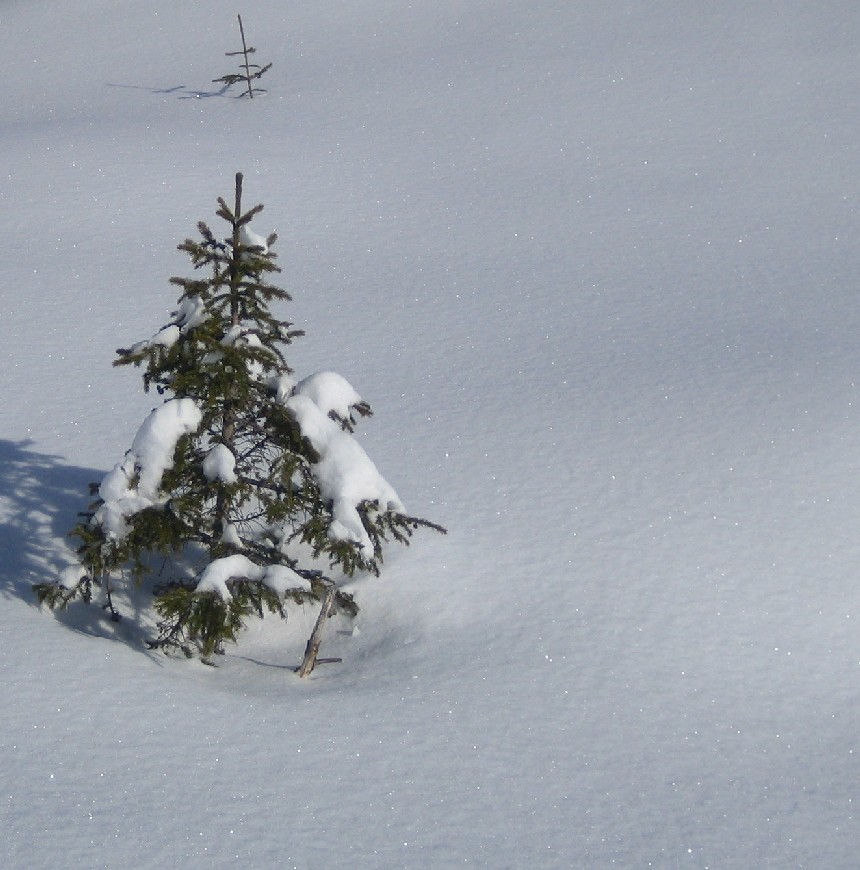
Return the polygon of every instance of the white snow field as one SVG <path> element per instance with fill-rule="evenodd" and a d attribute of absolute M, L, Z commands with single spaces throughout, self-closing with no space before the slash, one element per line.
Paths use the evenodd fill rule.
<path fill-rule="evenodd" d="M 158 3 L 151 0 L 3 0 L 0 4 L 0 222 L 3 236 L 0 351 L 0 866 L 12 868 L 761 868 L 855 868 L 860 840 L 860 247 L 860 6 L 853 0 L 339 0 Z M 245 203 L 265 202 L 256 232 L 277 231 L 282 283 L 295 297 L 283 313 L 309 334 L 290 349 L 298 378 L 323 369 L 341 373 L 376 410 L 356 436 L 411 512 L 448 526 L 449 536 L 417 533 L 412 548 L 391 550 L 382 577 L 357 580 L 358 622 L 330 624 L 321 655 L 343 657 L 301 681 L 294 673 L 315 611 L 252 626 L 215 668 L 146 651 L 140 613 L 115 626 L 94 606 L 55 617 L 37 608 L 29 584 L 53 577 L 73 560 L 66 534 L 88 502 L 87 487 L 119 463 L 158 396 L 143 394 L 139 371 L 111 368 L 115 349 L 154 335 L 179 295 L 167 280 L 191 269 L 177 245 L 231 193 L 234 172 L 245 172 Z M 211 82 L 236 68 L 239 11 L 259 62 L 273 62 L 253 102 Z"/>

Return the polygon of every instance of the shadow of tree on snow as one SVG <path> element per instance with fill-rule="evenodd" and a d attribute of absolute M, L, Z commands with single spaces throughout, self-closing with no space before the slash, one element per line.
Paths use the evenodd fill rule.
<path fill-rule="evenodd" d="M 12 441 L 0 439 L 0 594 L 9 597 L 17 597 L 35 605 L 36 600 L 31 588 L 32 583 L 54 579 L 64 566 L 72 562 L 75 546 L 66 536 L 76 522 L 78 512 L 86 508 L 88 501 L 88 484 L 101 478 L 105 472 L 66 465 L 62 458 L 34 451 L 30 441 Z"/>
<path fill-rule="evenodd" d="M 139 85 L 120 84 L 108 82 L 107 87 L 144 91 L 157 95 L 173 95 L 180 99 L 202 99 L 216 97 L 235 97 L 241 94 L 227 94 L 230 85 L 224 85 L 216 89 L 193 89 L 183 84 L 165 88 L 156 88 Z"/>
<path fill-rule="evenodd" d="M 40 606 L 31 584 L 56 580 L 62 568 L 74 563 L 77 541 L 67 536 L 79 519 L 78 514 L 90 505 L 89 483 L 103 479 L 104 471 L 70 466 L 60 457 L 32 450 L 32 441 L 13 441 L 0 439 L 0 595 L 8 599 L 17 598 L 34 607 Z M 138 618 L 143 603 L 138 595 L 128 619 L 114 624 L 97 603 L 72 602 L 67 609 L 55 611 L 56 619 L 71 628 L 87 634 L 119 640 L 137 648 L 141 647 L 144 633 Z"/>

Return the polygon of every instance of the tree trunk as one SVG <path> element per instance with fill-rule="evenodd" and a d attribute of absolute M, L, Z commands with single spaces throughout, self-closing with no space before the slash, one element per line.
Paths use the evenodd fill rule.
<path fill-rule="evenodd" d="M 300 677 L 304 677 L 311 673 L 316 663 L 319 650 L 322 640 L 322 635 L 325 623 L 333 607 L 336 590 L 336 586 L 332 584 L 327 587 L 318 618 L 307 644 L 303 660 L 297 672 Z"/>

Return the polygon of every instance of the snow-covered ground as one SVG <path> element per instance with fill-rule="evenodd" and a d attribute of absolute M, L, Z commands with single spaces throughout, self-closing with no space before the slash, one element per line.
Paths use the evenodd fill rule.
<path fill-rule="evenodd" d="M 858 168 L 860 164 L 860 6 L 845 0 L 691 3 L 678 0 L 345 0 L 158 3 L 147 0 L 6 0 L 0 5 L 2 290 L 0 294 L 0 863 L 8 867 L 545 867 L 848 868 L 856 866 L 860 690 L 860 341 Z M 110 368 L 115 349 L 153 334 L 176 301 L 168 276 L 188 273 L 177 246 L 231 189 L 234 172 L 244 171 L 246 201 L 267 204 L 255 228 L 276 231 L 291 319 L 307 330 L 290 357 L 300 376 L 325 368 L 343 373 L 377 412 L 357 436 L 411 510 L 448 526 L 447 538 L 426 534 L 387 560 L 383 577 L 358 583 L 358 633 L 332 627 L 322 653 L 345 658 L 300 681 L 293 672 L 315 613 L 298 614 L 288 625 L 253 626 L 217 669 L 146 652 L 133 616 L 116 627 L 94 609 L 55 618 L 36 609 L 29 587 L 69 561 L 66 533 L 87 501 L 87 486 L 119 461 L 157 397 L 142 394 L 138 372 Z M 234 70 L 238 11 L 260 62 L 272 61 L 266 96 L 250 101 L 220 95 L 212 79 Z"/>

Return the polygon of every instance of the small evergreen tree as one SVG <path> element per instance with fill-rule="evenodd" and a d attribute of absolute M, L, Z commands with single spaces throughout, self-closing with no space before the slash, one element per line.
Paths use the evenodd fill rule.
<path fill-rule="evenodd" d="M 260 79 L 271 67 L 272 62 L 263 66 L 249 61 L 249 56 L 257 51 L 253 46 L 247 46 L 241 15 L 237 15 L 243 49 L 239 51 L 225 53 L 227 57 L 243 56 L 243 62 L 240 66 L 244 72 L 228 74 L 213 80 L 214 83 L 225 83 L 225 90 L 234 84 L 241 82 L 245 82 L 246 90 L 240 96 L 247 96 L 252 100 L 255 93 L 265 93 L 265 89 L 252 86 L 252 82 Z"/>
<path fill-rule="evenodd" d="M 163 580 L 155 588 L 159 632 L 149 646 L 193 655 L 195 648 L 206 661 L 236 634 L 250 615 L 268 611 L 286 616 L 285 602 L 321 601 L 323 615 L 339 610 L 355 615 L 356 604 L 326 572 L 337 569 L 349 577 L 357 571 L 378 573 L 387 538 L 406 543 L 419 525 L 445 532 L 439 525 L 408 515 L 396 494 L 352 436 L 356 415 L 369 416 L 372 410 L 340 375 L 324 371 L 296 383 L 283 351 L 302 332 L 273 314 L 269 304 L 291 298 L 271 280 L 280 270 L 271 249 L 277 237 L 260 238 L 248 226 L 264 206 L 242 211 L 242 174 L 237 174 L 233 207 L 219 197 L 217 216 L 228 224 L 228 236 L 222 240 L 202 221 L 198 226 L 200 236 L 178 246 L 207 277 L 170 279 L 182 292 L 170 321 L 150 339 L 120 350 L 114 364 L 144 366 L 144 386 L 168 397 L 143 422 L 127 454 L 92 492 L 98 497 L 72 533 L 80 540 L 79 565 L 65 571 L 57 580 L 34 586 L 41 602 L 64 608 L 74 597 L 89 602 L 99 588 L 112 619 L 120 619 L 112 597 L 117 582 L 150 574 L 156 564 Z M 302 674 L 312 669 L 319 643 L 318 629 L 309 643 Z"/>

